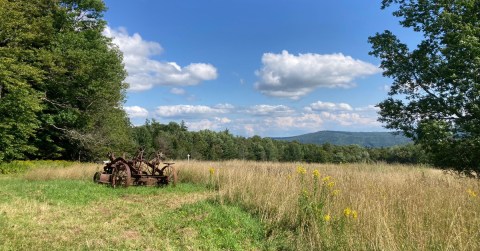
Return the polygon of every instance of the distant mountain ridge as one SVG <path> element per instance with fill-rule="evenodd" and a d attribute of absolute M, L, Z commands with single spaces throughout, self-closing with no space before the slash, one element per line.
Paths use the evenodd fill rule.
<path fill-rule="evenodd" d="M 358 132 L 336 131 L 320 131 L 316 132 L 290 137 L 271 137 L 275 140 L 288 141 L 297 141 L 306 144 L 315 144 L 319 145 L 327 143 L 335 145 L 350 145 L 354 144 L 366 147 L 376 148 L 383 147 L 387 147 L 412 143 L 410 139 L 401 134 L 395 134 L 391 132 Z"/>

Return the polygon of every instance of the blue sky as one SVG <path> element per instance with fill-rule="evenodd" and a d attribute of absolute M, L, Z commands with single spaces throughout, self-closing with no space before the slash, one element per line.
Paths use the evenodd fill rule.
<path fill-rule="evenodd" d="M 380 1 L 339 0 L 335 1 L 295 0 L 170 0 L 105 0 L 108 10 L 105 14 L 108 26 L 104 33 L 112 38 L 124 54 L 124 64 L 129 75 L 126 80 L 130 85 L 124 107 L 134 125 L 141 125 L 147 119 L 153 118 L 162 123 L 184 120 L 190 130 L 208 129 L 217 131 L 228 128 L 233 134 L 245 136 L 289 136 L 322 130 L 368 131 L 385 131 L 377 120 L 375 104 L 386 98 L 390 80 L 382 77 L 378 59 L 368 55 L 371 47 L 367 42 L 368 37 L 387 29 L 392 31 L 407 43 L 416 43 L 417 35 L 400 27 L 398 20 L 391 15 L 391 10 L 380 10 Z"/>

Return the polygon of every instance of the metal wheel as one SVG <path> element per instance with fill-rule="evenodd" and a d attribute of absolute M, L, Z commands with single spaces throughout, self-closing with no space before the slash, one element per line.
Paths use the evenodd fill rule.
<path fill-rule="evenodd" d="M 96 172 L 93 177 L 94 184 L 95 183 L 99 183 L 101 174 L 103 173 L 101 172 Z"/>
<path fill-rule="evenodd" d="M 176 185 L 177 181 L 177 172 L 175 167 L 171 164 L 167 164 L 163 169 L 163 175 L 166 176 L 167 176 L 168 183 L 166 184 L 171 184 L 174 186 Z"/>
<path fill-rule="evenodd" d="M 117 187 L 128 187 L 131 183 L 131 172 L 129 166 L 123 163 L 119 163 L 118 165 L 114 167 L 112 174 L 112 179 L 111 183 L 114 188 Z"/>

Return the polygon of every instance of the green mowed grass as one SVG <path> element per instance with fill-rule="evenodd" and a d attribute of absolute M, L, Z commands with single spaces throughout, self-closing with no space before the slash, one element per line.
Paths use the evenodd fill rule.
<path fill-rule="evenodd" d="M 133 250 L 245 250 L 266 249 L 264 228 L 258 219 L 235 206 L 217 203 L 214 199 L 215 193 L 202 186 L 185 183 L 172 187 L 157 188 L 153 187 L 130 187 L 126 189 L 115 189 L 84 180 L 65 180 L 29 181 L 17 176 L 2 176 L 0 180 L 0 250 Z"/>

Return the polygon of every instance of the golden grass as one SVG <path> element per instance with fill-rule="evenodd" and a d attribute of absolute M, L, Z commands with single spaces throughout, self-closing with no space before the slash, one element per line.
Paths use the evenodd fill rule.
<path fill-rule="evenodd" d="M 36 168 L 30 170 L 24 174 L 24 178 L 31 181 L 38 180 L 56 180 L 60 179 L 69 180 L 85 180 L 92 179 L 95 172 L 99 171 L 103 171 L 103 165 L 90 163 L 89 164 L 81 163 L 75 163 L 72 165 L 67 167 L 61 168 L 56 167 Z"/>
<path fill-rule="evenodd" d="M 480 250 L 480 196 L 480 186 L 478 180 L 449 175 L 437 170 L 424 167 L 378 164 L 345 164 L 341 165 L 321 164 L 269 163 L 238 161 L 216 162 L 191 162 L 177 162 L 181 180 L 198 183 L 216 183 L 220 200 L 240 204 L 248 210 L 256 214 L 268 225 L 272 227 L 271 237 L 280 234 L 298 249 L 346 249 L 353 250 L 364 249 L 387 250 Z M 347 207 L 358 212 L 358 218 L 346 217 L 343 212 Z M 321 179 L 329 175 L 335 186 L 330 188 Z M 315 187 L 313 170 L 318 170 L 321 175 Z M 306 174 L 297 172 L 298 165 L 306 169 Z M 322 211 L 315 211 L 319 204 L 323 205 Z M 332 218 L 328 221 L 324 221 L 327 214 Z M 333 195 L 333 190 L 339 190 L 337 195 Z M 211 167 L 215 170 L 212 176 Z M 318 191 L 325 191 L 323 195 Z"/>
<path fill-rule="evenodd" d="M 445 173 L 428 167 L 379 164 L 307 164 L 239 161 L 211 162 L 181 161 L 176 163 L 180 181 L 204 184 L 217 191 L 217 197 L 222 202 L 238 204 L 261 219 L 268 227 L 267 239 L 277 240 L 282 239 L 286 247 L 293 249 L 328 250 L 334 249 L 349 250 L 480 250 L 480 185 L 479 180 L 461 177 Z M 74 179 L 81 180 L 91 179 L 94 173 L 102 169 L 102 165 L 92 164 L 77 164 L 64 168 L 46 168 L 32 169 L 23 176 L 29 180 Z M 358 213 L 358 217 L 344 216 L 346 207 Z M 314 170 L 318 170 L 319 176 L 315 181 Z M 328 176 L 332 178 L 324 183 L 322 179 Z M 128 232 L 128 236 L 137 234 Z"/>

